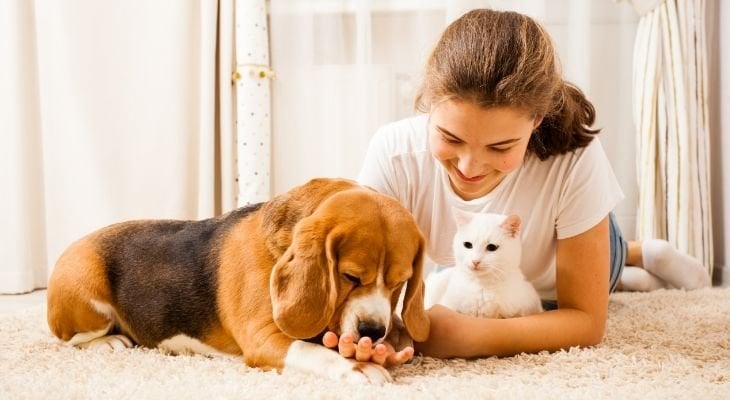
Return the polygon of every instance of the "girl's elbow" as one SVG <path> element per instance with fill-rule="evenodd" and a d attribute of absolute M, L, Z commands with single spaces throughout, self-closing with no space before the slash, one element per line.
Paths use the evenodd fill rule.
<path fill-rule="evenodd" d="M 600 324 L 592 324 L 587 331 L 585 335 L 583 346 L 587 347 L 599 345 L 603 340 L 605 336 L 605 323 Z"/>
<path fill-rule="evenodd" d="M 590 347 L 599 345 L 602 341 L 604 337 L 604 334 L 600 333 L 602 334 L 594 334 L 587 337 L 585 343 L 584 342 L 584 347 Z"/>

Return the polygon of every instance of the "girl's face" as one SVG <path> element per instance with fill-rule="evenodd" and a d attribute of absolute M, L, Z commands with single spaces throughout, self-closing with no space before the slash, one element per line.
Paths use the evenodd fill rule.
<path fill-rule="evenodd" d="M 533 130 L 540 124 L 541 119 L 531 117 L 521 109 L 506 107 L 482 108 L 472 102 L 461 100 L 447 100 L 432 106 L 428 125 L 431 154 L 446 168 L 453 189 L 463 200 L 472 200 L 488 194 L 507 174 L 520 166 L 523 162 L 529 140 Z"/>

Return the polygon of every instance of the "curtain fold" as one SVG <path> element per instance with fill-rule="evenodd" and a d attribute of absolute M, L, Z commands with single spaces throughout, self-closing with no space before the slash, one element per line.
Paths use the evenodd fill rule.
<path fill-rule="evenodd" d="M 710 191 L 709 146 L 709 125 L 707 99 L 707 78 L 705 26 L 705 0 L 667 0 L 641 17 L 635 43 L 634 60 L 634 115 L 636 120 L 638 149 L 637 168 L 640 196 L 638 211 L 637 238 L 664 238 L 679 249 L 698 258 L 712 273 L 713 259 Z"/>
<path fill-rule="evenodd" d="M 218 0 L 218 25 L 216 61 L 217 66 L 215 106 L 216 116 L 216 137 L 215 172 L 215 214 L 218 215 L 236 208 L 237 183 L 236 176 L 237 169 L 235 131 L 236 111 L 235 86 L 232 77 L 236 70 L 235 49 L 235 0 Z"/>
<path fill-rule="evenodd" d="M 0 105 L 2 110 L 0 145 L 1 164 L 0 231 L 0 293 L 18 293 L 44 287 L 51 269 L 62 250 L 85 233 L 121 220 L 149 218 L 195 219 L 213 216 L 220 208 L 215 173 L 220 167 L 218 128 L 232 123 L 219 121 L 227 101 L 218 99 L 219 58 L 226 52 L 230 61 L 233 48 L 220 48 L 217 37 L 223 34 L 218 25 L 220 1 L 190 0 L 186 1 L 38 0 L 7 0 L 0 3 L 0 47 L 2 51 Z M 230 71 L 224 81 L 230 87 Z"/>

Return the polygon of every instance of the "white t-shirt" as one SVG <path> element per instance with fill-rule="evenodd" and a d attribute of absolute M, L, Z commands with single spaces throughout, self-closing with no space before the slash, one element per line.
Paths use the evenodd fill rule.
<path fill-rule="evenodd" d="M 596 225 L 623 199 L 623 194 L 599 140 L 595 139 L 587 146 L 568 153 L 551 157 L 544 161 L 533 155 L 528 155 L 520 167 L 506 176 L 492 191 L 483 197 L 468 201 L 461 199 L 452 189 L 445 168 L 430 154 L 427 127 L 428 115 L 420 115 L 383 126 L 372 138 L 358 179 L 360 183 L 397 198 L 414 216 L 427 241 L 427 255 L 438 265 L 453 266 L 452 240 L 456 227 L 451 214 L 451 206 L 473 212 L 517 213 L 521 219 L 521 234 L 523 249 L 521 268 L 526 277 L 536 288 L 542 299 L 555 300 L 555 272 L 557 239 L 569 238 L 584 232 Z"/>

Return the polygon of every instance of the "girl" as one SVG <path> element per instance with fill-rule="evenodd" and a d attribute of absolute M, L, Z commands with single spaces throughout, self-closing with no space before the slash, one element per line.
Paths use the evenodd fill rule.
<path fill-rule="evenodd" d="M 552 351 L 577 346 L 594 346 L 602 340 L 606 324 L 609 293 L 618 286 L 624 264 L 644 267 L 621 280 L 626 288 L 647 290 L 664 285 L 693 289 L 710 285 L 709 275 L 698 261 L 673 249 L 666 241 L 651 240 L 636 244 L 624 241 L 610 210 L 624 197 L 596 134 L 599 130 L 591 128 L 596 110 L 579 89 L 561 78 L 550 38 L 544 28 L 526 15 L 482 9 L 469 12 L 448 26 L 430 56 L 416 102 L 417 110 L 427 113 L 382 127 L 373 137 L 359 179 L 361 183 L 396 198 L 411 211 L 427 239 L 429 258 L 440 266 L 452 265 L 451 243 L 455 228 L 450 212 L 451 206 L 471 212 L 517 213 L 522 219 L 522 271 L 541 296 L 547 312 L 519 318 L 491 319 L 469 317 L 437 305 L 428 310 L 432 330 L 427 342 L 416 344 L 416 349 L 425 355 L 439 357 L 508 356 L 523 352 Z M 327 347 L 339 346 L 341 354 L 392 366 L 411 359 L 414 349 L 407 348 L 397 352 L 383 344 L 373 347 L 369 337 L 354 343 L 348 333 L 339 338 L 329 331 L 322 340 Z"/>

